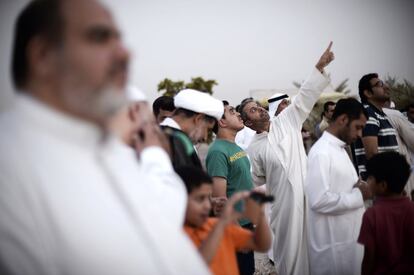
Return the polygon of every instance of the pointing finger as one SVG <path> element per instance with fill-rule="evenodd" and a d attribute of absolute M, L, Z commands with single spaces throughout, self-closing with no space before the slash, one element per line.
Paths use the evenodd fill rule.
<path fill-rule="evenodd" d="M 331 48 L 333 43 L 334 42 L 330 41 L 329 45 L 325 52 L 330 52 L 331 50 Z"/>

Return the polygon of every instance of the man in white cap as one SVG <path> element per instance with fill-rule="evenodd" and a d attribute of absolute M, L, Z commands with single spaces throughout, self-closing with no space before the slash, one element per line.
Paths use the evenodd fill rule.
<path fill-rule="evenodd" d="M 274 234 L 273 250 L 274 261 L 277 272 L 282 275 L 288 274 L 309 275 L 309 263 L 306 243 L 304 182 L 306 173 L 306 157 L 301 132 L 302 125 L 322 91 L 330 82 L 323 69 L 335 58 L 331 51 L 332 41 L 329 46 L 318 61 L 312 74 L 302 86 L 299 93 L 294 99 L 291 105 L 283 98 L 279 98 L 275 102 L 280 104 L 272 107 L 276 116 L 270 119 L 268 112 L 254 101 L 244 102 L 240 107 L 241 114 L 245 125 L 251 128 L 257 132 L 247 151 L 250 157 L 252 168 L 252 177 L 255 185 L 266 184 L 266 190 L 276 197 L 271 210 L 271 227 Z"/>
<path fill-rule="evenodd" d="M 174 102 L 176 109 L 172 117 L 166 118 L 161 125 L 170 142 L 171 152 L 171 156 L 174 168 L 182 166 L 194 166 L 202 169 L 202 165 L 193 145 L 206 140 L 208 136 L 208 132 L 217 124 L 217 120 L 221 119 L 224 112 L 224 107 L 222 102 L 208 94 L 191 89 L 186 89 L 179 92 L 174 98 Z"/>
<path fill-rule="evenodd" d="M 109 118 L 125 103 L 124 92 L 127 80 L 129 55 L 122 43 L 119 31 L 108 9 L 95 0 L 34 0 L 25 7 L 17 19 L 12 66 L 13 81 L 17 91 L 14 104 L 7 112 L 0 114 L 0 215 L 0 274 L 73 274 L 82 275 L 99 274 L 103 275 L 156 274 L 208 274 L 207 267 L 182 230 L 182 212 L 174 212 L 170 206 L 171 200 L 185 208 L 185 188 L 173 169 L 167 154 L 162 150 L 158 137 L 159 127 L 154 124 L 142 124 L 139 128 L 145 135 L 136 141 L 140 154 L 140 164 L 136 159 L 135 152 L 115 138 L 106 128 Z"/>

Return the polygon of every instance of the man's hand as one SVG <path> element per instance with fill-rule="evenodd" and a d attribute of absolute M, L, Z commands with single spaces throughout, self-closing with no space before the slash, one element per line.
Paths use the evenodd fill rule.
<path fill-rule="evenodd" d="M 328 47 L 324 52 L 315 66 L 322 74 L 325 67 L 330 64 L 330 62 L 334 60 L 334 54 L 331 50 L 331 49 L 333 42 L 331 41 Z"/>
<path fill-rule="evenodd" d="M 364 180 L 359 179 L 357 183 L 354 185 L 354 189 L 355 188 L 361 189 L 360 190 L 362 194 L 363 198 L 364 201 L 372 198 L 373 196 L 372 192 L 367 182 L 363 181 Z"/>

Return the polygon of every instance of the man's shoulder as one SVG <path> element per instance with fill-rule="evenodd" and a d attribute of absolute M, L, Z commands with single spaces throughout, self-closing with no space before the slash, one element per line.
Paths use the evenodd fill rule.
<path fill-rule="evenodd" d="M 311 148 L 308 155 L 308 158 L 310 158 L 318 156 L 330 156 L 331 154 L 329 146 L 329 144 L 326 140 L 322 134 L 322 137 L 318 139 L 314 145 Z"/>
<path fill-rule="evenodd" d="M 218 139 L 216 139 L 209 147 L 209 153 L 220 153 L 229 154 L 233 152 L 240 151 L 244 151 L 242 148 L 235 143 L 232 143 L 224 140 Z"/>
<path fill-rule="evenodd" d="M 179 141 L 186 149 L 186 151 L 188 151 L 192 152 L 194 148 L 193 145 L 192 141 L 190 139 L 187 134 L 180 130 L 169 126 L 161 126 L 161 128 L 166 135 L 170 137 L 173 141 Z"/>

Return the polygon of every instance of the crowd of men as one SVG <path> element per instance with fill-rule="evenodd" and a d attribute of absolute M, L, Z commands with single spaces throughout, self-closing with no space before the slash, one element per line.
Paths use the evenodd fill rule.
<path fill-rule="evenodd" d="M 150 104 L 142 91 L 128 84 L 129 51 L 122 44 L 120 33 L 109 10 L 96 0 L 33 0 L 22 10 L 16 21 L 11 72 L 16 91 L 13 106 L 0 114 L 0 218 L 0 274 L 280 274 L 414 274 L 414 203 L 410 201 L 414 188 L 413 164 L 414 142 L 414 105 L 407 106 L 407 116 L 390 107 L 390 90 L 377 74 L 365 74 L 359 82 L 359 99 L 349 98 L 325 104 L 321 122 L 315 127 L 319 138 L 307 155 L 303 141 L 302 127 L 323 90 L 331 82 L 325 69 L 334 59 L 331 42 L 317 62 L 296 96 L 291 99 L 285 94 L 276 94 L 269 98 L 268 110 L 252 98 L 244 99 L 237 107 L 200 91 L 185 88 L 173 97 L 160 97 Z M 203 165 L 195 145 L 208 141 L 211 131 L 214 136 Z M 266 253 L 270 269 L 264 273 L 258 266 L 253 251 Z"/>

